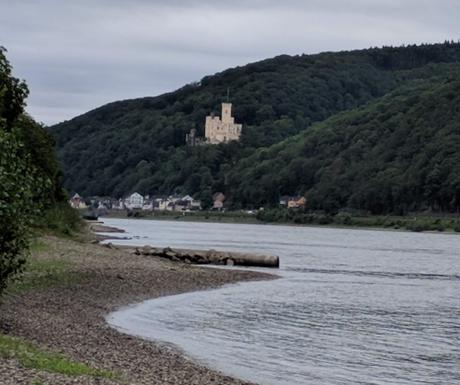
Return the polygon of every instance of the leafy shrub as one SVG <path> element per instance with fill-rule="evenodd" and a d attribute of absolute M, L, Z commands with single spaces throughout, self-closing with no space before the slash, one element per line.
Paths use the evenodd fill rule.
<path fill-rule="evenodd" d="M 21 145 L 15 138 L 12 133 L 8 133 L 0 126 L 0 249 L 0 293 L 5 289 L 8 279 L 21 270 L 24 263 L 30 237 L 30 228 L 33 224 L 35 216 L 41 209 L 41 202 L 33 200 L 48 182 L 37 176 L 35 171 L 29 163 Z"/>
<path fill-rule="evenodd" d="M 45 210 L 40 222 L 40 227 L 45 228 L 57 235 L 69 236 L 81 229 L 83 223 L 77 210 L 73 209 L 67 202 L 59 202 Z"/>
<path fill-rule="evenodd" d="M 415 221 L 413 222 L 407 223 L 406 228 L 407 230 L 415 232 L 421 232 L 425 231 L 432 230 L 432 227 L 428 224 L 423 222 Z"/>

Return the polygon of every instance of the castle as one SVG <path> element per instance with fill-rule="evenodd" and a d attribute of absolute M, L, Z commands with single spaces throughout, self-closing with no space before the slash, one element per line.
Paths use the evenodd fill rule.
<path fill-rule="evenodd" d="M 222 118 L 211 115 L 206 117 L 205 126 L 205 131 L 206 143 L 213 144 L 223 143 L 235 140 L 239 140 L 242 130 L 242 124 L 238 124 L 234 122 L 234 119 L 231 115 L 232 103 L 222 103 L 222 112 L 221 114 Z"/>

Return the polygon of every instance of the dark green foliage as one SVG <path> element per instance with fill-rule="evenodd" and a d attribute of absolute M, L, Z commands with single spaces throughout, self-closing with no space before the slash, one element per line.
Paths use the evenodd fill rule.
<path fill-rule="evenodd" d="M 454 212 L 460 207 L 460 135 L 460 67 L 454 66 L 446 70 L 448 80 L 437 78 L 404 86 L 368 106 L 338 115 L 292 138 L 266 149 L 258 150 L 253 156 L 240 162 L 229 174 L 229 179 L 235 182 L 228 186 L 229 194 L 237 201 L 252 201 L 257 205 L 276 204 L 276 200 L 269 200 L 267 180 L 276 190 L 274 196 L 289 194 L 306 194 L 309 209 L 335 213 L 341 208 L 353 208 L 377 214 L 391 213 L 404 214 L 410 211 L 424 210 Z M 255 202 L 254 197 L 261 197 Z"/>
<path fill-rule="evenodd" d="M 24 144 L 34 167 L 38 169 L 40 174 L 44 176 L 49 180 L 50 184 L 44 193 L 43 199 L 48 207 L 57 202 L 64 201 L 66 196 L 61 184 L 61 179 L 62 175 L 56 155 L 55 146 L 55 141 L 45 128 L 26 115 L 21 115 L 15 124 L 16 135 L 19 141 Z"/>
<path fill-rule="evenodd" d="M 189 193 L 209 204 L 212 193 L 222 191 L 228 197 L 226 204 L 236 208 L 253 208 L 276 205 L 280 195 L 307 194 L 310 208 L 334 214 L 342 207 L 352 207 L 375 213 L 394 212 L 401 215 L 413 209 L 454 210 L 459 200 L 455 172 L 451 172 L 456 143 L 456 117 L 454 82 L 445 90 L 436 87 L 458 78 L 457 64 L 460 60 L 460 44 L 447 42 L 442 44 L 377 49 L 290 57 L 285 55 L 225 71 L 171 93 L 156 97 L 116 102 L 50 128 L 56 138 L 68 188 L 85 195 L 109 195 L 119 197 L 135 191 L 145 194 Z M 238 143 L 192 148 L 184 146 L 185 133 L 194 127 L 203 135 L 204 117 L 212 110 L 217 112 L 229 86 L 236 120 L 244 124 L 242 140 Z M 396 92 L 364 109 L 356 110 L 392 91 Z M 327 124 L 316 124 L 334 116 Z M 336 115 L 342 111 L 350 111 L 343 115 Z"/>
<path fill-rule="evenodd" d="M 26 150 L 12 131 L 14 124 L 22 110 L 24 103 L 23 99 L 27 93 L 27 88 L 24 83 L 11 76 L 11 67 L 4 54 L 5 50 L 0 48 L 0 293 L 4 290 L 8 279 L 16 273 L 20 271 L 25 260 L 22 254 L 28 244 L 28 229 L 32 223 L 33 214 L 37 206 L 34 206 L 33 199 L 40 182 L 31 164 Z"/>
<path fill-rule="evenodd" d="M 60 202 L 57 202 L 45 209 L 41 217 L 38 221 L 38 226 L 50 231 L 59 236 L 71 236 L 80 231 L 83 224 L 79 213 L 69 205 L 67 201 Z"/>
<path fill-rule="evenodd" d="M 21 270 L 22 265 L 26 262 L 22 253 L 27 247 L 29 239 L 29 229 L 33 222 L 34 216 L 40 208 L 40 202 L 34 202 L 38 187 L 46 181 L 39 178 L 29 162 L 20 143 L 14 137 L 11 133 L 5 132 L 4 126 L 0 127 L 0 246 L 0 293 L 5 289 L 8 278 Z"/>
<path fill-rule="evenodd" d="M 354 227 L 360 227 L 396 229 L 402 229 L 416 232 L 429 231 L 460 231 L 458 220 L 451 215 L 447 214 L 437 215 L 433 213 L 414 216 L 408 215 L 404 216 L 376 215 L 360 215 L 356 213 L 342 211 L 334 215 L 324 213 L 319 211 L 315 212 L 306 212 L 302 210 L 282 208 L 281 207 L 262 210 L 258 212 L 256 217 L 260 222 L 277 223 L 292 223 L 306 225 L 326 225 Z"/>
<path fill-rule="evenodd" d="M 57 201 L 63 201 L 64 195 L 58 181 L 59 173 L 52 140 L 44 129 L 23 113 L 25 101 L 28 92 L 26 84 L 11 75 L 11 67 L 5 55 L 5 50 L 0 48 L 0 293 L 4 290 L 9 279 L 19 272 L 24 264 L 31 233 L 32 226 L 38 224 L 45 209 L 50 207 Z"/>
<path fill-rule="evenodd" d="M 15 121 L 22 112 L 25 105 L 25 100 L 29 92 L 26 83 L 12 76 L 12 68 L 5 55 L 6 49 L 0 46 L 0 120 L 3 123 L 2 130 L 10 131 Z"/>

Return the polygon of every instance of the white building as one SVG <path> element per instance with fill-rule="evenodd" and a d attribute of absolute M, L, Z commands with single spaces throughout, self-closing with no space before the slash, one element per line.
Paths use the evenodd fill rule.
<path fill-rule="evenodd" d="M 144 204 L 144 197 L 140 194 L 136 192 L 125 199 L 125 206 L 129 209 L 142 209 L 142 208 Z"/>

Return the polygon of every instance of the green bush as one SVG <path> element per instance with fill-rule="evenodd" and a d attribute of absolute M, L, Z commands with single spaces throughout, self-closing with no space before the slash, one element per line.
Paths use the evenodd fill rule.
<path fill-rule="evenodd" d="M 33 199 L 40 194 L 41 186 L 46 186 L 47 182 L 39 177 L 29 163 L 21 145 L 15 138 L 12 133 L 7 133 L 0 125 L 0 248 L 0 293 L 4 290 L 9 279 L 21 270 L 24 263 L 30 238 L 30 229 L 34 222 L 36 215 L 41 209 L 41 203 Z"/>
<path fill-rule="evenodd" d="M 46 209 L 39 223 L 39 227 L 49 230 L 56 235 L 65 236 L 69 236 L 81 230 L 83 223 L 77 210 L 73 209 L 67 202 L 59 202 Z"/>
<path fill-rule="evenodd" d="M 406 228 L 407 230 L 415 232 L 421 232 L 425 231 L 432 230 L 432 227 L 426 223 L 417 221 L 413 221 L 415 222 L 407 223 Z"/>

